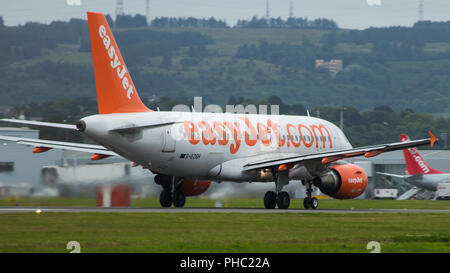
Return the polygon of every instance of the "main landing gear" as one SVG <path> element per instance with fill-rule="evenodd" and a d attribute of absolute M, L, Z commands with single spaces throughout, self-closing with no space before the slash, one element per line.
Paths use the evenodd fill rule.
<path fill-rule="evenodd" d="M 288 209 L 290 204 L 290 196 L 286 191 L 282 191 L 283 187 L 289 184 L 289 175 L 288 171 L 275 171 L 273 172 L 275 179 L 276 187 L 276 191 L 269 191 L 265 193 L 264 200 L 264 205 L 266 209 L 274 209 L 277 205 L 279 209 Z M 305 183 L 307 197 L 303 201 L 303 205 L 305 209 L 317 209 L 318 205 L 318 199 L 312 196 L 313 191 L 312 187 L 317 181 L 312 180 Z M 319 177 L 315 179 L 320 179 Z"/>
<path fill-rule="evenodd" d="M 277 205 L 279 209 L 288 209 L 290 204 L 290 197 L 288 193 L 281 189 L 289 183 L 289 171 L 278 171 L 273 173 L 275 177 L 276 191 L 269 191 L 265 193 L 264 200 L 264 205 L 266 209 L 274 209 Z"/>
<path fill-rule="evenodd" d="M 162 207 L 171 207 L 172 203 L 176 207 L 181 208 L 179 207 L 184 207 L 186 199 L 185 195 L 181 189 L 181 186 L 184 180 L 172 176 L 168 176 L 159 174 L 155 176 L 155 183 L 160 185 L 163 187 L 163 191 L 160 194 L 160 203 Z"/>

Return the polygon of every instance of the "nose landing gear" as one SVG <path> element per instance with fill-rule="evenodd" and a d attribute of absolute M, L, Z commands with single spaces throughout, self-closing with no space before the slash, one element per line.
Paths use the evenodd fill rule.
<path fill-rule="evenodd" d="M 308 188 L 306 190 L 307 196 L 308 197 L 304 198 L 303 203 L 305 209 L 317 209 L 318 205 L 318 201 L 317 198 L 313 197 L 312 196 L 312 185 L 313 185 L 312 181 L 307 181 L 306 185 L 304 185 Z"/>

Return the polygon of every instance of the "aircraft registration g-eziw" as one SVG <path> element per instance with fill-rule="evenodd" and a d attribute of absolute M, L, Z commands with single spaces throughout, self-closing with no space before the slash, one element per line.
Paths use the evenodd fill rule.
<path fill-rule="evenodd" d="M 290 195 L 282 189 L 292 180 L 301 180 L 307 190 L 307 196 L 304 200 L 304 208 L 317 209 L 318 201 L 312 194 L 313 186 L 318 187 L 322 192 L 334 198 L 345 199 L 355 198 L 365 192 L 367 177 L 363 169 L 342 159 L 359 156 L 372 157 L 381 153 L 423 145 L 433 145 L 436 139 L 429 131 L 430 138 L 419 140 L 353 148 L 342 131 L 335 125 L 325 120 L 308 116 L 266 115 L 248 114 L 151 111 L 142 103 L 104 15 L 100 13 L 88 12 L 88 19 L 99 114 L 82 118 L 76 125 L 8 119 L 2 121 L 77 130 L 100 145 L 95 145 L 1 136 L 0 139 L 34 146 L 34 152 L 38 153 L 57 148 L 92 153 L 93 160 L 119 155 L 155 173 L 155 182 L 163 187 L 160 197 L 162 207 L 184 207 L 186 197 L 203 193 L 212 181 L 249 182 L 275 182 L 274 191 L 268 191 L 264 197 L 264 206 L 269 209 L 277 208 L 286 209 L 290 206 Z"/>

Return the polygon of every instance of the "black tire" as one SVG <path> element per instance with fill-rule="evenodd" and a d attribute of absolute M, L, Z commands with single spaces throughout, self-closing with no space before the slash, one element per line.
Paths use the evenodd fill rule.
<path fill-rule="evenodd" d="M 278 193 L 277 200 L 277 204 L 279 209 L 288 209 L 290 204 L 290 197 L 288 193 L 284 191 L 282 191 Z"/>
<path fill-rule="evenodd" d="M 309 209 L 311 208 L 310 205 L 310 199 L 311 198 L 307 197 L 305 199 L 304 197 L 303 204 L 305 209 Z"/>
<path fill-rule="evenodd" d="M 162 207 L 170 207 L 172 204 L 172 197 L 170 192 L 165 190 L 163 190 L 160 195 L 160 203 Z"/>
<path fill-rule="evenodd" d="M 277 203 L 277 198 L 276 193 L 272 191 L 267 191 L 264 197 L 264 205 L 266 209 L 274 209 L 276 207 Z"/>
<path fill-rule="evenodd" d="M 318 201 L 317 198 L 313 197 L 309 200 L 309 207 L 312 209 L 317 209 L 318 205 Z"/>
<path fill-rule="evenodd" d="M 173 201 L 174 206 L 180 208 L 180 207 L 184 207 L 186 199 L 186 197 L 183 191 L 179 190 L 178 190 L 174 192 Z"/>

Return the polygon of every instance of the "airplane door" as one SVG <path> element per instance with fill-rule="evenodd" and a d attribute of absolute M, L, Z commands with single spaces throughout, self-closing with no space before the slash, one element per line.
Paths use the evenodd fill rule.
<path fill-rule="evenodd" d="M 172 135 L 172 131 L 170 126 L 169 128 L 165 128 L 163 132 L 164 134 L 164 140 L 163 145 L 162 152 L 174 152 L 175 150 L 176 142 L 173 136 Z"/>

